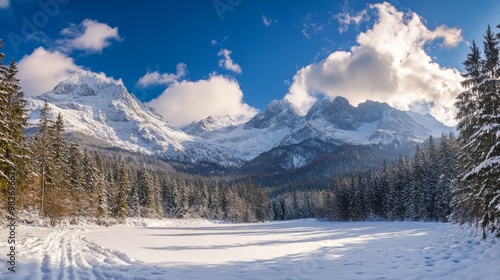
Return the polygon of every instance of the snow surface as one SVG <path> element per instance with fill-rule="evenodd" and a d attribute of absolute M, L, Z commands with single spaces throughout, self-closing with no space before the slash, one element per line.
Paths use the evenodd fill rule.
<path fill-rule="evenodd" d="M 191 279 L 423 279 L 496 279 L 500 273 L 500 241 L 490 236 L 487 240 L 482 240 L 477 230 L 452 224 L 405 222 L 363 222 L 339 223 L 305 220 L 252 224 L 239 224 L 217 223 L 201 220 L 136 220 L 124 225 L 111 227 L 83 226 L 47 227 L 21 226 L 17 227 L 17 273 L 8 275 L 6 259 L 7 233 L 4 226 L 0 232 L 4 239 L 0 243 L 0 279 L 170 279 L 174 280 Z"/>

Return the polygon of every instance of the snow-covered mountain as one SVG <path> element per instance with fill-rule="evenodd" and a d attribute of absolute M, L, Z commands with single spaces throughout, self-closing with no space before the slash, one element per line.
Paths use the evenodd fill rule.
<path fill-rule="evenodd" d="M 191 135 L 200 136 L 209 135 L 213 131 L 222 129 L 232 127 L 238 124 L 238 122 L 228 115 L 222 116 L 210 116 L 197 122 L 193 122 L 182 130 Z"/>
<path fill-rule="evenodd" d="M 70 133 L 79 133 L 116 147 L 159 157 L 168 160 L 193 163 L 211 163 L 226 167 L 238 167 L 273 149 L 288 147 L 293 145 L 295 153 L 286 157 L 292 159 L 296 163 L 283 165 L 292 168 L 304 165 L 311 161 L 318 154 L 301 155 L 301 145 L 310 145 L 314 143 L 361 145 L 422 142 L 431 134 L 438 135 L 453 130 L 441 124 L 431 116 L 397 110 L 384 103 L 369 101 L 354 107 L 344 97 L 338 97 L 332 100 L 326 99 L 317 101 L 304 117 L 287 99 L 272 101 L 265 110 L 243 124 L 239 124 L 230 116 L 212 116 L 189 125 L 182 130 L 172 126 L 156 112 L 143 104 L 127 91 L 122 82 L 103 75 L 81 70 L 60 83 L 52 90 L 40 96 L 29 99 L 27 108 L 30 112 L 30 123 L 33 127 L 38 123 L 41 109 L 46 99 L 54 115 L 61 113 L 66 123 L 66 131 Z"/>
<path fill-rule="evenodd" d="M 28 100 L 27 108 L 30 112 L 29 119 L 33 127 L 39 122 L 40 112 L 46 99 L 54 116 L 61 113 L 66 125 L 66 132 L 84 134 L 115 147 L 159 157 L 165 159 L 184 162 L 191 162 L 216 161 L 223 165 L 237 164 L 241 159 L 230 154 L 226 155 L 217 147 L 213 147 L 208 143 L 199 143 L 199 137 L 190 135 L 177 128 L 173 127 L 156 112 L 143 104 L 127 91 L 122 82 L 109 78 L 104 75 L 82 70 L 73 74 L 67 79 L 58 84 L 53 90 L 34 98 Z"/>

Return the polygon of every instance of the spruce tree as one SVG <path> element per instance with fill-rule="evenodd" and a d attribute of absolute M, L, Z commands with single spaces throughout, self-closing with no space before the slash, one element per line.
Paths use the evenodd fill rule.
<path fill-rule="evenodd" d="M 77 216 L 81 216 L 86 203 L 88 203 L 84 190 L 84 184 L 83 161 L 83 155 L 80 149 L 80 145 L 77 143 L 70 143 L 69 147 L 68 156 L 69 175 L 70 194 L 73 200 L 73 208 L 70 215 Z"/>
<path fill-rule="evenodd" d="M 123 220 L 127 217 L 128 213 L 129 213 L 128 198 L 131 188 L 128 172 L 124 162 L 121 162 L 118 171 L 118 179 L 117 177 L 118 190 L 117 203 L 115 211 L 115 216 Z"/>
<path fill-rule="evenodd" d="M 97 208 L 96 213 L 98 218 L 103 218 L 107 217 L 109 213 L 108 202 L 108 197 L 106 185 L 105 172 L 104 164 L 102 158 L 96 152 L 95 157 L 95 162 L 96 172 L 95 179 L 96 199 Z"/>
<path fill-rule="evenodd" d="M 30 159 L 32 154 L 23 130 L 27 127 L 26 108 L 26 101 L 22 92 L 19 79 L 17 77 L 18 69 L 14 60 L 11 61 L 8 67 L 1 64 L 4 55 L 0 52 L 0 192 L 0 198 L 2 197 L 2 193 L 7 190 L 7 183 L 9 179 L 7 177 L 8 169 L 14 170 L 18 195 L 17 202 L 21 202 L 24 197 L 20 194 L 26 190 L 30 180 L 33 175 L 33 165 Z M 0 39 L 0 50 L 3 42 Z"/>
<path fill-rule="evenodd" d="M 483 230 L 483 237 L 486 238 L 486 228 L 500 236 L 500 186 L 498 182 L 500 178 L 500 78 L 499 36 L 494 34 L 488 25 L 483 45 L 484 59 L 480 57 L 479 52 L 474 44 L 464 64 L 466 69 L 463 85 L 468 93 L 459 95 L 456 105 L 458 112 L 457 116 L 460 131 L 459 140 L 461 147 L 459 155 L 460 171 L 456 185 L 453 191 L 454 217 L 461 222 L 479 223 Z"/>
<path fill-rule="evenodd" d="M 53 142 L 52 123 L 49 116 L 51 110 L 46 99 L 40 113 L 39 129 L 35 137 L 35 154 L 38 166 L 40 180 L 40 215 L 45 216 L 46 193 L 47 189 L 53 188 L 53 174 L 55 167 L 52 162 L 54 155 L 52 145 Z"/>

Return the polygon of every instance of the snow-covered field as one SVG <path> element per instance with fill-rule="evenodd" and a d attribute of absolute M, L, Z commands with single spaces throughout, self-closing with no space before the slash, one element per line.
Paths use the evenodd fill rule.
<path fill-rule="evenodd" d="M 477 231 L 451 224 L 434 223 L 378 222 L 337 223 L 306 220 L 253 224 L 238 224 L 216 223 L 198 220 L 190 221 L 166 220 L 146 222 L 145 226 L 124 225 L 111 227 L 83 226 L 69 226 L 56 228 L 21 226 L 17 228 L 16 274 L 7 272 L 7 233 L 4 226 L 0 232 L 0 279 L 206 279 L 216 280 L 233 279 L 489 279 L 500 279 L 500 240 L 491 237 L 482 241 Z"/>

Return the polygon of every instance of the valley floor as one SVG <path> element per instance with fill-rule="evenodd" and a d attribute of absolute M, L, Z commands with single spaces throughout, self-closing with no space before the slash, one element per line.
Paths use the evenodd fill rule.
<path fill-rule="evenodd" d="M 0 279 L 202 279 L 223 280 L 228 279 L 318 279 L 496 279 L 500 273 L 500 240 L 492 237 L 484 241 L 476 230 L 451 224 L 433 223 L 387 222 L 364 222 L 340 223 L 305 220 L 252 224 L 215 223 L 199 220 L 167 220 L 157 221 L 149 220 L 142 226 L 126 225 L 110 227 L 84 226 L 69 226 L 56 228 L 23 226 L 17 227 L 16 246 L 16 274 L 7 271 L 7 232 L 4 226 L 0 231 Z"/>

